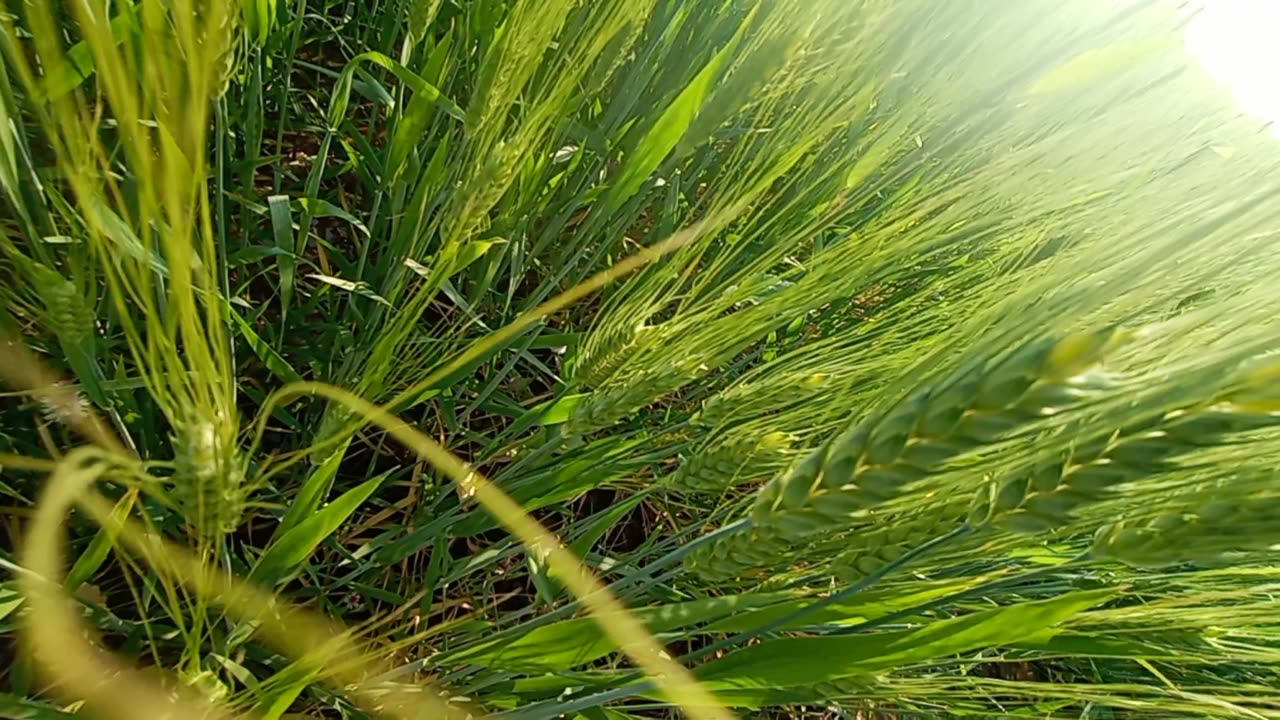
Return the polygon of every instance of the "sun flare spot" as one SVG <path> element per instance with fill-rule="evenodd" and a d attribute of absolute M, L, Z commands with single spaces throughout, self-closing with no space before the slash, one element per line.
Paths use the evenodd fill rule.
<path fill-rule="evenodd" d="M 1275 0 L 1203 0 L 1187 29 L 1187 47 L 1209 73 L 1229 87 L 1243 110 L 1270 123 L 1273 131 L 1280 134 L 1280 51 L 1280 3 Z"/>

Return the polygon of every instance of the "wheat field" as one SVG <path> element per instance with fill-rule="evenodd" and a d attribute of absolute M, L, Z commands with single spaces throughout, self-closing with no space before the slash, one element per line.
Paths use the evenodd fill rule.
<path fill-rule="evenodd" d="M 0 419 L 0 718 L 628 719 L 633 718 L 1280 718 L 1280 156 L 1280 132 L 1204 49 L 1210 6 L 1169 0 L 594 0 L 25 0 L 0 12 Z"/>

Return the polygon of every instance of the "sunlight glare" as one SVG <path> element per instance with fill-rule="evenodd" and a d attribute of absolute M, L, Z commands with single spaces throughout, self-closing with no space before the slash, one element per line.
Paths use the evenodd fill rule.
<path fill-rule="evenodd" d="M 1191 21 L 1187 31 L 1187 46 L 1211 75 L 1229 87 L 1243 110 L 1271 124 L 1273 132 L 1280 133 L 1280 17 L 1280 0 L 1205 0 L 1199 12 Z"/>

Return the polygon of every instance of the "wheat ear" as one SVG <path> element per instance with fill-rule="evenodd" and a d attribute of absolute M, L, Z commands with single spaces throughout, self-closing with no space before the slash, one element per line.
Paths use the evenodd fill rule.
<path fill-rule="evenodd" d="M 685 494 L 720 494 L 731 486 L 767 477 L 777 470 L 790 455 L 795 438 L 783 432 L 770 432 L 761 437 L 736 438 L 712 447 L 701 449 L 683 461 L 681 465 L 668 479 L 669 487 Z"/>
<path fill-rule="evenodd" d="M 956 373 L 927 381 L 887 410 L 855 422 L 844 431 L 800 459 L 761 488 L 751 510 L 752 527 L 700 548 L 685 559 L 689 567 L 705 577 L 740 575 L 758 567 L 785 562 L 788 549 L 816 535 L 846 530 L 853 519 L 905 492 L 913 483 L 945 468 L 956 457 L 1002 439 L 1036 421 L 1092 397 L 1109 385 L 1091 370 L 1128 334 L 1108 328 L 1033 341 L 994 361 L 977 362 Z"/>
<path fill-rule="evenodd" d="M 940 470 L 958 456 L 1004 438 L 1032 422 L 1088 398 L 1107 386 L 1091 370 L 1122 337 L 1112 329 L 1077 333 L 1030 343 L 999 362 L 969 368 L 952 380 L 919 388 L 887 411 L 855 423 L 770 482 L 758 496 L 751 515 L 758 527 L 774 529 L 784 538 L 797 541 L 901 495 L 914 482 Z"/>
<path fill-rule="evenodd" d="M 1031 533 L 1042 532 L 1067 525 L 1081 508 L 1105 498 L 1123 485 L 1168 472 L 1177 467 L 1180 459 L 1204 448 L 1232 442 L 1236 436 L 1280 424 L 1280 401 L 1274 397 L 1274 380 L 1280 373 L 1280 362 L 1265 360 L 1235 373 L 1223 390 L 1205 402 L 1155 414 L 1150 417 L 1076 446 L 1059 461 L 1040 464 L 1032 469 L 997 481 L 980 491 L 971 508 L 969 523 L 976 525 L 988 522 L 1007 531 Z"/>
<path fill-rule="evenodd" d="M 1268 550 L 1280 542 L 1280 496 L 1254 497 L 1241 493 L 1233 497 L 1209 500 L 1187 511 L 1164 513 L 1145 521 L 1116 523 L 1105 526 L 1096 533 L 1090 552 L 1096 557 L 1116 560 L 1135 567 L 1156 568 L 1183 563 L 1218 564 L 1232 553 Z"/>

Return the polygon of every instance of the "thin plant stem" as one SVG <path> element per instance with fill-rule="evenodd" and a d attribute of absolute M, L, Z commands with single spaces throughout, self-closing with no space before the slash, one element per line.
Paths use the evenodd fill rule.
<path fill-rule="evenodd" d="M 898 570 L 943 544 L 972 531 L 971 527 L 964 525 L 918 546 L 869 576 L 838 592 L 759 627 L 730 636 L 699 650 L 683 655 L 678 659 L 683 666 L 720 650 L 743 643 L 751 639 L 784 627 L 805 616 L 864 591 L 891 573 Z M 610 690 L 563 703 L 553 701 L 545 706 L 537 704 L 513 713 L 502 713 L 491 717 L 507 720 L 543 720 L 593 707 L 655 689 L 651 681 L 646 680 L 639 683 L 623 685 Z M 627 683 L 642 676 L 637 673 L 617 682 Z M 945 600 L 950 601 L 956 597 L 952 596 Z"/>

